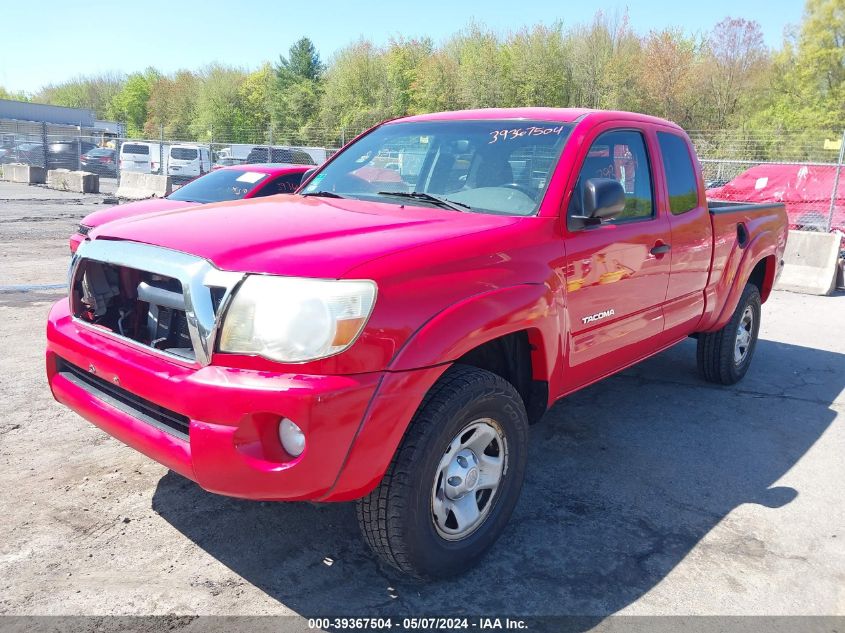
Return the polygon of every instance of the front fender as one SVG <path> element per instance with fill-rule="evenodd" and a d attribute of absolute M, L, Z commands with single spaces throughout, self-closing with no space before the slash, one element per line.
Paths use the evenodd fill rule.
<path fill-rule="evenodd" d="M 470 297 L 447 308 L 424 323 L 406 342 L 390 362 L 388 370 L 405 371 L 455 361 L 471 350 L 490 340 L 525 329 L 533 332 L 529 337 L 538 358 L 534 365 L 535 377 L 547 380 L 553 371 L 552 363 L 559 353 L 559 324 L 558 313 L 552 290 L 544 283 L 535 283 L 499 288 Z"/>
<path fill-rule="evenodd" d="M 498 337 L 518 331 L 529 330 L 529 340 L 532 346 L 532 366 L 536 379 L 548 380 L 553 370 L 554 359 L 560 358 L 560 341 L 557 311 L 550 288 L 544 284 L 525 284 L 492 290 L 466 299 L 447 308 L 424 323 L 395 355 L 355 437 L 337 481 L 322 501 L 346 501 L 364 496 L 377 486 L 387 469 L 413 417 L 428 391 L 453 362 L 475 347 Z"/>

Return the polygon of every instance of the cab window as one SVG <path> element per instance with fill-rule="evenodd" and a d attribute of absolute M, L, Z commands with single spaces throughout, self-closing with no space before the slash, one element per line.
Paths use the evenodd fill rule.
<path fill-rule="evenodd" d="M 581 189 L 585 181 L 591 178 L 613 178 L 621 183 L 626 195 L 626 203 L 624 211 L 614 219 L 605 221 L 605 223 L 618 223 L 653 218 L 654 211 L 651 174 L 644 139 L 641 133 L 629 130 L 621 130 L 603 133 L 593 143 L 581 168 L 569 212 L 571 216 L 581 215 Z"/>

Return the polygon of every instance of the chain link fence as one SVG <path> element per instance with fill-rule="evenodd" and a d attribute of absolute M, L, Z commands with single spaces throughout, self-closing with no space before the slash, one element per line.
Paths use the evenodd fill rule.
<path fill-rule="evenodd" d="M 821 131 L 781 132 L 759 132 L 751 133 L 716 131 L 691 131 L 690 135 L 697 151 L 708 190 L 708 198 L 745 202 L 783 201 L 786 205 L 791 229 L 826 231 L 837 230 L 845 232 L 845 167 L 845 131 Z"/>
<path fill-rule="evenodd" d="M 164 135 L 163 128 L 158 136 L 126 137 L 69 126 L 53 125 L 44 123 L 0 120 L 0 164 L 21 163 L 49 169 L 83 170 L 98 174 L 108 190 L 117 188 L 122 174 L 131 171 L 171 176 L 177 184 L 204 174 L 216 167 L 253 163 L 284 163 L 321 165 L 347 141 L 361 131 L 350 134 L 347 130 L 313 129 L 309 131 L 274 135 L 272 130 L 237 130 L 236 141 L 213 139 L 205 142 Z"/>
<path fill-rule="evenodd" d="M 0 121 L 0 163 L 24 163 L 52 169 L 79 169 L 99 174 L 107 188 L 109 179 L 117 187 L 122 172 L 137 171 L 171 175 L 176 182 L 191 179 L 219 166 L 255 163 L 278 163 L 321 164 L 363 129 L 333 129 L 314 127 L 290 131 L 267 129 L 208 130 L 208 141 L 189 140 L 167 135 L 163 126 L 156 138 L 125 138 L 78 128 L 37 123 Z M 748 202 L 784 201 L 792 228 L 821 231 L 845 230 L 845 135 L 845 131 L 820 130 L 795 132 L 759 131 L 693 130 L 690 135 L 699 156 L 710 198 Z"/>

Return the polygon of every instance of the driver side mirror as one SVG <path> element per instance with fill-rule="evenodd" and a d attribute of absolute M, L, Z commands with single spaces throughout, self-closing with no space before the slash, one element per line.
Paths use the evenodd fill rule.
<path fill-rule="evenodd" d="M 317 167 L 313 167 L 303 172 L 303 173 L 301 178 L 299 182 L 300 182 L 299 186 L 295 190 L 295 192 L 299 190 L 313 175 L 317 171 Z"/>
<path fill-rule="evenodd" d="M 609 220 L 618 216 L 624 211 L 626 200 L 624 188 L 617 180 L 610 178 L 591 178 L 584 182 L 580 190 L 582 215 L 570 216 L 575 220 L 579 221 L 583 227 L 599 225 L 604 220 Z"/>

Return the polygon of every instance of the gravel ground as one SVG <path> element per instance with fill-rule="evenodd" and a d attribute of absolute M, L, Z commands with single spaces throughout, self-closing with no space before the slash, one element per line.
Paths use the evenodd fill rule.
<path fill-rule="evenodd" d="M 0 550 L 0 614 L 298 614 L 305 617 L 332 615 L 580 614 L 600 619 L 611 614 L 845 615 L 845 294 L 823 298 L 776 292 L 765 307 L 760 344 L 747 379 L 733 388 L 716 388 L 696 378 L 692 340 L 558 403 L 531 432 L 530 463 L 521 501 L 506 533 L 480 566 L 456 580 L 429 584 L 408 582 L 375 561 L 359 537 L 352 504 L 324 505 L 244 502 L 212 495 L 113 439 L 51 399 L 43 371 L 44 324 L 49 305 L 64 291 L 42 287 L 22 292 L 11 285 L 62 283 L 68 262 L 67 236 L 82 216 L 101 206 L 102 196 L 82 196 L 0 183 L 0 403 L 0 506 L 4 537 Z"/>

